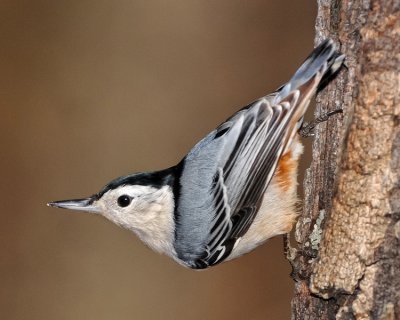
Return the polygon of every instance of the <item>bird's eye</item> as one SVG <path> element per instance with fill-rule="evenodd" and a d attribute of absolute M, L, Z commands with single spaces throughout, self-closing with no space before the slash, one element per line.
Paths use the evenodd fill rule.
<path fill-rule="evenodd" d="M 120 196 L 117 200 L 118 205 L 121 207 L 127 207 L 131 202 L 132 198 L 126 195 L 121 195 L 123 196 Z"/>

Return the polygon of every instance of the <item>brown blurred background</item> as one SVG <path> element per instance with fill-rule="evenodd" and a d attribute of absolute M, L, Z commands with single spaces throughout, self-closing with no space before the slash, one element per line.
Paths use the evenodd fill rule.
<path fill-rule="evenodd" d="M 98 191 L 110 179 L 132 172 L 159 169 L 175 164 L 197 141 L 241 106 L 281 85 L 304 59 L 313 46 L 316 3 L 308 0 L 137 1 L 47 0 L 26 1 L 2 0 L 0 6 L 0 71 L 1 109 L 0 140 L 1 196 L 0 319 L 41 319 L 289 319 L 292 283 L 289 277 L 290 268 L 282 253 L 282 238 L 277 238 L 242 258 L 202 272 L 186 270 L 167 258 L 151 252 L 132 234 L 97 216 L 54 209 L 45 206 L 47 201 L 86 196 Z"/>

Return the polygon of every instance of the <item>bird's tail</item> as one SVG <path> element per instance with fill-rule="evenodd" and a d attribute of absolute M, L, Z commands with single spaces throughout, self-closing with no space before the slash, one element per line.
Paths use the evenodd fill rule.
<path fill-rule="evenodd" d="M 288 82 L 278 90 L 274 98 L 275 105 L 289 105 L 288 120 L 286 124 L 286 129 L 288 133 L 285 139 L 285 151 L 290 146 L 292 141 L 298 130 L 302 126 L 303 118 L 312 97 L 318 89 L 325 85 L 339 70 L 343 63 L 345 56 L 336 50 L 336 47 L 332 40 L 328 39 L 317 46 Z"/>
<path fill-rule="evenodd" d="M 275 99 L 278 103 L 291 95 L 292 92 L 299 90 L 301 94 L 305 92 L 307 96 L 313 95 L 315 91 L 323 86 L 335 75 L 342 65 L 345 57 L 344 55 L 337 51 L 335 44 L 331 39 L 327 39 L 314 49 L 290 80 L 290 81 L 281 88 Z"/>

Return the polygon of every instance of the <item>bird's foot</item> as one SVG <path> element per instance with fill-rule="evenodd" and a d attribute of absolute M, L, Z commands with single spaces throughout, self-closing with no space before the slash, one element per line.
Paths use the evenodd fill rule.
<path fill-rule="evenodd" d="M 338 113 L 342 113 L 343 109 L 340 108 L 333 111 L 331 111 L 321 115 L 309 123 L 304 122 L 299 131 L 299 134 L 303 137 L 307 137 L 314 136 L 314 130 L 316 126 L 320 123 L 327 121 L 329 118 L 331 116 Z"/>

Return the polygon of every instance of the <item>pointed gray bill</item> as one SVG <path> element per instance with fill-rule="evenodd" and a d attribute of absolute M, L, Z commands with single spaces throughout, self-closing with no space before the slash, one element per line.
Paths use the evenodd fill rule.
<path fill-rule="evenodd" d="M 92 198 L 83 198 L 85 199 L 81 199 L 67 200 L 50 202 L 46 205 L 53 207 L 61 208 L 66 209 L 83 211 L 97 213 L 101 212 L 100 211 L 97 207 L 93 205 L 93 201 L 94 202 Z"/>

